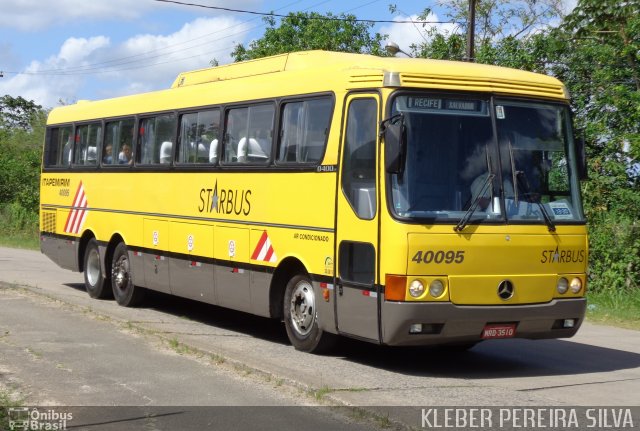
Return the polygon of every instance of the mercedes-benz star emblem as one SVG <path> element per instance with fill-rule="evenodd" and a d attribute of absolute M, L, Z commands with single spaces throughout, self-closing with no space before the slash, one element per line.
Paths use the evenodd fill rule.
<path fill-rule="evenodd" d="M 503 300 L 508 300 L 512 298 L 514 293 L 514 287 L 512 282 L 508 280 L 503 280 L 503 281 L 499 283 L 497 291 L 498 296 Z"/>

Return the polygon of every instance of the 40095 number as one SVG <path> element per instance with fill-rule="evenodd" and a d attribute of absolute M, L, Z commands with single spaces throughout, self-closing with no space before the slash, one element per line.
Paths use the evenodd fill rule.
<path fill-rule="evenodd" d="M 430 251 L 418 251 L 411 260 L 417 263 L 432 264 L 430 263 L 441 264 L 460 264 L 464 262 L 465 256 L 465 251 L 459 250 L 450 250 L 446 251 L 442 250 L 433 251 L 429 250 Z"/>

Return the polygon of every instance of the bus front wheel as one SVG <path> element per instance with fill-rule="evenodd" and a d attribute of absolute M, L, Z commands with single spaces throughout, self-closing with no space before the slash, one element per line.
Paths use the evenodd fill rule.
<path fill-rule="evenodd" d="M 98 299 L 103 299 L 111 297 L 110 278 L 103 276 L 102 268 L 100 258 L 97 241 L 92 237 L 87 243 L 84 255 L 84 263 L 83 267 L 84 273 L 84 281 L 86 290 L 90 297 Z"/>
<path fill-rule="evenodd" d="M 134 285 L 133 280 L 133 274 L 127 248 L 125 244 L 121 242 L 116 247 L 113 254 L 111 278 L 113 294 L 118 304 L 122 306 L 131 307 L 141 304 L 144 294 L 144 288 Z"/>
<path fill-rule="evenodd" d="M 306 275 L 295 275 L 288 283 L 285 290 L 283 311 L 286 330 L 289 339 L 296 350 L 318 353 L 325 351 L 331 348 L 335 339 L 334 335 L 325 332 L 319 327 L 315 295 L 311 281 Z"/>

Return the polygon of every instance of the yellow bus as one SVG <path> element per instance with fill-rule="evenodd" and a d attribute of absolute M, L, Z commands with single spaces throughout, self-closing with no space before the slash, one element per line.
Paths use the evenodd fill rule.
<path fill-rule="evenodd" d="M 284 321 L 290 342 L 297 349 L 311 352 L 326 349 L 337 334 L 384 345 L 447 344 L 468 347 L 486 339 L 518 337 L 532 339 L 570 337 L 576 333 L 584 317 L 588 247 L 579 186 L 584 166 L 582 146 L 573 136 L 567 89 L 556 79 L 539 74 L 478 64 L 315 51 L 307 51 L 182 73 L 167 90 L 55 108 L 48 117 L 41 182 L 41 250 L 61 267 L 83 272 L 88 294 L 99 299 L 112 295 L 122 306 L 138 306 L 149 289 Z"/>

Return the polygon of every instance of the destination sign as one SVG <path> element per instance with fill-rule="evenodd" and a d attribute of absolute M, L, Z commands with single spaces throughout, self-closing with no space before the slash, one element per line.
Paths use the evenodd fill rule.
<path fill-rule="evenodd" d="M 450 111 L 483 113 L 483 102 L 476 100 L 449 99 L 426 97 L 408 96 L 406 99 L 406 103 L 407 109 L 437 111 Z"/>

